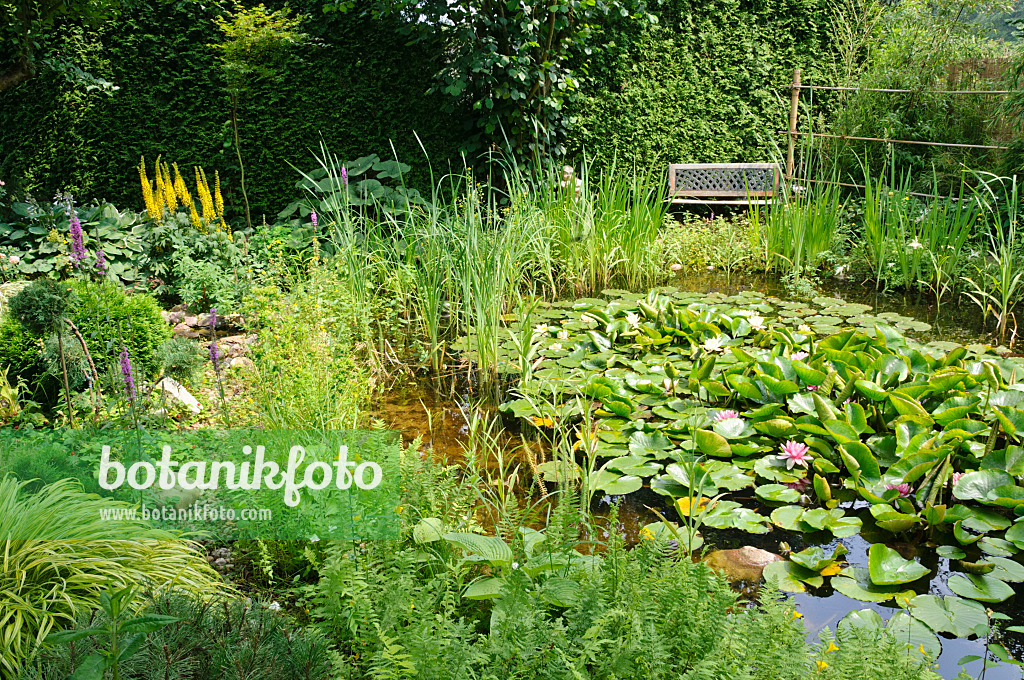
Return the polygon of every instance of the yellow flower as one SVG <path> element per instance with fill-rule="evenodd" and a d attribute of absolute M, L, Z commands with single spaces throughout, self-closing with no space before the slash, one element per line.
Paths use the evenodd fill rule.
<path fill-rule="evenodd" d="M 919 651 L 920 651 L 922 655 L 926 655 L 927 653 L 922 643 L 919 647 Z"/>
<path fill-rule="evenodd" d="M 640 533 L 641 540 L 654 540 L 655 536 L 647 527 L 644 527 Z"/>
<path fill-rule="evenodd" d="M 820 661 L 816 661 L 818 671 L 820 672 L 822 670 L 828 667 L 828 663 L 818 660 Z"/>
<path fill-rule="evenodd" d="M 216 213 L 221 216 L 224 214 L 224 204 L 221 191 L 219 175 L 219 171 L 215 171 L 215 182 L 214 197 Z"/>
<path fill-rule="evenodd" d="M 804 616 L 803 615 L 803 614 L 799 612 L 794 610 L 792 614 L 791 620 L 794 621 Z"/>
<path fill-rule="evenodd" d="M 829 653 L 834 652 L 839 650 L 839 649 L 834 643 L 830 643 L 828 647 L 825 651 L 825 653 Z"/>

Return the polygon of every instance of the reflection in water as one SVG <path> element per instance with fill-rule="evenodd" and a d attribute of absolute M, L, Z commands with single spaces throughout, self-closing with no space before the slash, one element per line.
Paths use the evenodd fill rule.
<path fill-rule="evenodd" d="M 469 443 L 468 403 L 443 398 L 427 384 L 386 394 L 377 406 L 377 416 L 399 431 L 407 443 L 421 436 L 423 451 L 429 451 L 435 460 L 453 462 L 463 461 L 465 448 Z M 995 343 L 977 308 L 946 303 L 938 310 L 930 297 L 913 294 L 882 294 L 868 286 L 827 284 L 820 294 L 873 306 L 873 313 L 896 312 L 933 325 L 928 333 L 912 333 L 919 341 L 944 340 L 962 343 Z M 849 611 L 869 608 L 877 611 L 887 620 L 899 607 L 856 601 L 827 587 L 793 596 L 813 641 L 823 627 L 833 628 Z M 754 535 L 736 530 L 705 529 L 706 550 L 738 548 L 747 545 L 778 553 L 784 541 L 796 552 L 812 545 L 822 545 L 828 552 L 838 542 L 827 533 L 803 534 L 774 529 L 766 534 Z M 628 545 L 635 545 L 644 526 L 657 520 L 652 507 L 672 520 L 679 520 L 665 498 L 645 488 L 618 500 L 618 523 L 614 530 L 624 537 Z M 776 278 L 767 276 L 726 279 L 724 275 L 713 273 L 682 277 L 670 283 L 684 290 L 732 295 L 743 290 L 756 290 L 770 296 L 788 297 Z M 915 557 L 936 575 L 929 581 L 912 584 L 918 593 L 952 595 L 945 583 L 955 564 L 937 554 L 920 536 L 914 544 L 889 544 L 907 557 Z M 956 661 L 963 656 L 984 654 L 984 641 L 943 637 L 939 673 L 952 679 L 959 671 Z M 860 535 L 842 539 L 849 552 L 845 559 L 853 566 L 867 567 L 868 541 Z M 1012 617 L 1005 625 L 1024 625 L 1024 612 L 1015 596 L 1006 602 L 989 606 Z M 1000 640 L 1016 659 L 1024 657 L 1024 636 L 1008 632 Z M 1013 667 L 987 668 L 986 679 L 1003 680 L 1022 677 Z M 600 523 L 607 518 L 610 507 L 607 498 L 594 497 L 590 508 Z M 509 429 L 501 439 L 509 454 L 519 441 L 514 422 L 506 421 Z M 734 498 L 768 515 L 771 509 L 763 507 L 751 493 L 748 498 Z M 744 597 L 757 597 L 757 584 L 737 584 Z M 981 673 L 980 661 L 968 666 L 975 678 Z M 1020 596 L 1022 584 L 1012 584 Z M 597 536 L 599 543 L 607 536 Z"/>

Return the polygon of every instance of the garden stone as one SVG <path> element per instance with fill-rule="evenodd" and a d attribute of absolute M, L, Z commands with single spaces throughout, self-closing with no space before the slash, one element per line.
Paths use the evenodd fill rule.
<path fill-rule="evenodd" d="M 198 317 L 194 316 L 184 316 L 183 323 L 191 327 L 196 327 L 199 323 Z"/>
<path fill-rule="evenodd" d="M 704 559 L 705 563 L 717 571 L 722 572 L 730 582 L 734 583 L 744 581 L 755 584 L 761 580 L 764 567 L 773 562 L 783 560 L 782 556 L 751 546 L 745 546 L 738 549 L 721 550 L 713 551 Z"/>
<path fill-rule="evenodd" d="M 182 403 L 195 414 L 201 413 L 201 406 L 194 396 L 189 393 L 181 384 L 169 377 L 165 377 L 156 385 L 164 394 Z"/>
<path fill-rule="evenodd" d="M 246 357 L 236 357 L 231 360 L 230 367 L 233 368 L 250 368 L 254 366 L 254 362 L 250 359 Z"/>
<path fill-rule="evenodd" d="M 161 314 L 165 321 L 169 324 L 178 324 L 182 322 L 185 316 L 184 312 L 178 311 L 162 311 Z"/>

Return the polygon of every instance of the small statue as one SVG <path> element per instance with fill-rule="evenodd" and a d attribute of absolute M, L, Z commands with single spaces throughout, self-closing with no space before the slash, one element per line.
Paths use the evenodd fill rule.
<path fill-rule="evenodd" d="M 575 177 L 575 172 L 572 166 L 565 165 L 562 170 L 562 179 L 559 185 L 562 189 L 567 189 L 571 187 L 575 187 L 575 192 L 578 196 L 582 190 L 583 180 L 580 178 Z"/>

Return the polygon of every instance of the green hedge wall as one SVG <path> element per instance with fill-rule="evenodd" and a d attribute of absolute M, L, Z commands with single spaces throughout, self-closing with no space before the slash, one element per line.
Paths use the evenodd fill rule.
<path fill-rule="evenodd" d="M 573 153 L 639 163 L 758 161 L 770 158 L 772 130 L 785 126 L 791 69 L 802 66 L 805 80 L 821 82 L 830 62 L 827 0 L 667 0 L 655 8 L 659 24 L 613 18 L 595 37 L 594 44 L 610 44 L 593 57 L 583 98 L 572 113 L 579 118 L 569 146 Z M 142 208 L 135 167 L 141 154 L 151 164 L 158 154 L 185 167 L 197 164 L 222 172 L 229 204 L 241 201 L 234 188 L 238 170 L 230 140 L 228 100 L 209 43 L 220 39 L 211 20 L 218 5 L 170 0 L 145 0 L 95 34 L 68 28 L 63 51 L 121 88 L 113 97 L 83 91 L 48 73 L 0 96 L 0 178 L 43 199 L 64 188 L 82 199 L 104 198 L 127 207 Z M 392 140 L 401 159 L 414 167 L 411 183 L 425 189 L 427 163 L 412 133 L 418 132 L 436 169 L 444 171 L 457 154 L 465 133 L 465 116 L 443 113 L 443 100 L 425 94 L 442 50 L 429 42 L 408 45 L 391 21 L 359 19 L 358 12 L 323 14 L 319 0 L 299 0 L 290 4 L 311 18 L 304 27 L 322 46 L 304 51 L 304 62 L 289 67 L 281 84 L 262 86 L 243 103 L 240 116 L 254 221 L 273 216 L 295 197 L 293 164 L 307 170 L 321 135 L 342 159 L 373 153 L 390 158 Z"/>
<path fill-rule="evenodd" d="M 569 147 L 607 163 L 613 158 L 626 163 L 665 164 L 672 162 L 759 162 L 772 160 L 774 143 L 785 149 L 785 136 L 772 134 L 788 126 L 789 86 L 794 68 L 801 67 L 803 83 L 828 81 L 834 54 L 829 36 L 831 11 L 828 0 L 666 0 L 656 10 L 658 24 L 617 19 L 606 26 L 595 42 L 611 45 L 594 57 L 590 70 L 593 81 L 574 113 L 578 119 Z"/>
<path fill-rule="evenodd" d="M 217 4 L 166 0 L 144 0 L 85 39 L 81 30 L 67 30 L 64 48 L 92 72 L 116 83 L 121 89 L 112 96 L 83 92 L 53 74 L 44 74 L 0 96 L 0 177 L 16 190 L 30 190 L 38 199 L 50 198 L 58 189 L 69 189 L 81 198 L 104 198 L 122 206 L 142 207 L 136 167 L 142 154 L 151 166 L 158 154 L 184 168 L 196 164 L 220 171 L 228 186 L 227 202 L 240 202 L 240 192 L 230 195 L 239 171 L 230 141 L 229 103 L 210 43 L 221 39 L 211 19 L 220 10 Z M 412 132 L 418 133 L 435 165 L 444 167 L 449 158 L 456 158 L 462 126 L 443 112 L 440 99 L 425 95 L 433 69 L 429 43 L 408 46 L 392 22 L 363 20 L 353 14 L 323 14 L 321 1 L 301 0 L 289 4 L 311 18 L 303 27 L 320 46 L 304 50 L 303 62 L 287 67 L 282 82 L 259 86 L 240 106 L 242 145 L 254 222 L 265 212 L 269 222 L 296 194 L 297 173 L 289 163 L 307 171 L 314 166 L 310 151 L 318 148 L 321 136 L 342 159 L 374 153 L 390 158 L 392 140 L 400 157 L 414 167 L 413 182 L 425 180 L 426 160 Z"/>

